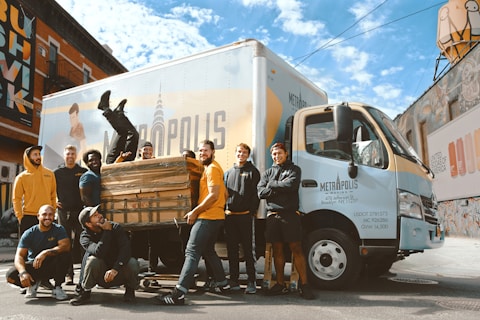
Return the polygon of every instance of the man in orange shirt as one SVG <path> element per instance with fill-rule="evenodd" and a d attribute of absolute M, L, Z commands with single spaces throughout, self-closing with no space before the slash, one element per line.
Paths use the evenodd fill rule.
<path fill-rule="evenodd" d="M 172 292 L 167 294 L 156 297 L 158 303 L 162 305 L 183 305 L 185 301 L 185 295 L 194 282 L 194 278 L 200 258 L 203 256 L 213 272 L 214 279 L 216 280 L 214 291 L 218 293 L 224 292 L 230 288 L 223 269 L 222 263 L 215 251 L 215 244 L 218 233 L 223 224 L 225 218 L 224 213 L 224 209 L 226 197 L 226 190 L 223 180 L 224 173 L 221 167 L 214 159 L 214 155 L 215 151 L 213 141 L 205 140 L 199 144 L 199 158 L 204 167 L 204 171 L 200 180 L 200 185 L 198 205 L 185 215 L 188 224 L 192 226 L 185 253 L 185 259 L 179 279 L 178 283 Z"/>

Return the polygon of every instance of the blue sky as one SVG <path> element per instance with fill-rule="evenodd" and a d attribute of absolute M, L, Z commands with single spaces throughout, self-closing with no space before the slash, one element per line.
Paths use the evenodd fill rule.
<path fill-rule="evenodd" d="M 351 101 L 360 101 L 376 106 L 393 118 L 404 111 L 432 85 L 436 61 L 440 52 L 436 44 L 438 9 L 448 1 L 428 0 L 261 0 L 193 0 L 189 2 L 172 0 L 57 0 L 78 22 L 102 44 L 107 44 L 113 51 L 113 55 L 130 70 L 134 70 L 249 38 L 257 39 L 294 66 L 309 79 L 328 93 L 330 102 Z"/>

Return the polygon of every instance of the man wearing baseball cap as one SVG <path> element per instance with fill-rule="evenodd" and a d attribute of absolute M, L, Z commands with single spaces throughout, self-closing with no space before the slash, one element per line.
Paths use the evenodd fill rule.
<path fill-rule="evenodd" d="M 13 187 L 13 194 L 12 199 L 14 211 L 19 223 L 19 237 L 29 228 L 39 223 L 37 216 L 39 210 L 41 206 L 47 204 L 52 206 L 55 211 L 56 205 L 56 180 L 53 172 L 42 165 L 42 158 L 41 154 L 42 146 L 37 145 L 29 147 L 24 151 L 23 160 L 23 165 L 25 170 L 16 177 Z"/>
<path fill-rule="evenodd" d="M 139 265 L 137 260 L 131 256 L 131 250 L 130 241 L 124 229 L 117 223 L 106 220 L 98 211 L 99 205 L 92 207 L 86 207 L 79 213 L 79 221 L 84 229 L 80 237 L 80 243 L 86 252 L 82 263 L 80 293 L 69 302 L 73 305 L 81 305 L 90 302 L 91 291 L 97 284 L 105 288 L 122 285 L 125 285 L 124 301 L 129 302 L 133 302 L 135 298 L 135 289 L 138 284 Z"/>

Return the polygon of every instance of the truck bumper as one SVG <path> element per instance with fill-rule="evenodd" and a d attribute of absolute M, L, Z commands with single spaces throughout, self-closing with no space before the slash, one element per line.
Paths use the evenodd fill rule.
<path fill-rule="evenodd" d="M 421 220 L 404 217 L 400 217 L 400 237 L 399 250 L 419 250 L 439 248 L 443 246 L 445 237 L 445 233 L 443 225 L 433 225 Z"/>

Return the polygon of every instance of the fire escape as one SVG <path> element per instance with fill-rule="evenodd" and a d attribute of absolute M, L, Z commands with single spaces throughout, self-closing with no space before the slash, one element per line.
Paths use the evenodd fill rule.
<path fill-rule="evenodd" d="M 44 82 L 44 94 L 47 94 L 59 91 L 78 86 L 84 83 L 84 74 L 73 66 L 67 61 L 63 59 L 58 59 L 54 60 L 48 60 L 48 74 Z"/>

